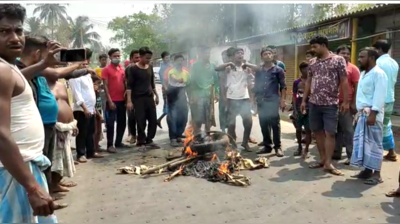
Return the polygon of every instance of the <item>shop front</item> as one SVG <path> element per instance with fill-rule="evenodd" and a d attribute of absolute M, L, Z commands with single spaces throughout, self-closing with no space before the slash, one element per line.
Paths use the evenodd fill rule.
<path fill-rule="evenodd" d="M 292 33 L 292 37 L 296 45 L 296 64 L 300 64 L 301 62 L 305 60 L 306 52 L 310 49 L 309 42 L 311 38 L 318 34 L 323 34 L 328 37 L 329 41 L 329 48 L 332 52 L 336 51 L 337 47 L 344 44 L 349 45 L 351 44 L 350 37 L 351 39 L 351 27 L 350 18 L 346 18 L 341 20 L 323 24 L 317 26 L 311 27 L 307 27 L 302 29 L 298 29 Z M 299 77 L 298 69 L 295 69 L 295 78 Z"/>

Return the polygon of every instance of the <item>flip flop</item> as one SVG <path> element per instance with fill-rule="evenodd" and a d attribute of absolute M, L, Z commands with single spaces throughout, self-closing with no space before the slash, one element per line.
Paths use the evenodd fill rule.
<path fill-rule="evenodd" d="M 397 160 L 397 156 L 395 155 L 386 155 L 385 154 L 384 159 L 389 161 L 396 162 Z"/>
<path fill-rule="evenodd" d="M 73 187 L 77 186 L 77 183 L 76 183 L 72 181 L 68 182 L 63 182 L 59 183 L 61 186 L 70 188 Z"/>
<path fill-rule="evenodd" d="M 385 194 L 387 197 L 393 197 L 397 198 L 400 197 L 400 191 L 398 188 L 397 190 L 393 190 Z"/>
<path fill-rule="evenodd" d="M 336 169 L 324 169 L 324 171 L 333 175 L 338 176 L 344 176 L 344 173 L 343 173 L 339 170 L 335 168 Z"/>
<path fill-rule="evenodd" d="M 320 163 L 316 163 L 309 165 L 309 168 L 312 169 L 318 169 L 323 167 L 324 165 Z"/>
<path fill-rule="evenodd" d="M 293 156 L 297 157 L 302 155 L 302 149 L 300 149 L 296 150 L 293 154 Z"/>
<path fill-rule="evenodd" d="M 383 183 L 383 180 L 379 178 L 379 179 L 375 177 L 370 177 L 372 178 L 369 178 L 364 181 L 364 184 L 369 185 L 377 185 Z"/>

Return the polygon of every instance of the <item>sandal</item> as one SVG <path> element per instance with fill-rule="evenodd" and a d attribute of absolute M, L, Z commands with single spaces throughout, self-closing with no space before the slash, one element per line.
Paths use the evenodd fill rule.
<path fill-rule="evenodd" d="M 108 147 L 107 150 L 107 152 L 112 154 L 117 153 L 116 149 L 115 148 L 111 146 L 112 147 Z"/>
<path fill-rule="evenodd" d="M 68 204 L 64 203 L 54 203 L 54 210 L 57 210 L 62 209 L 68 207 Z"/>
<path fill-rule="evenodd" d="M 397 155 L 392 155 L 394 154 L 390 155 L 388 154 L 384 156 L 384 159 L 389 161 L 396 162 L 397 160 Z"/>
<path fill-rule="evenodd" d="M 338 176 L 344 176 L 344 173 L 343 173 L 339 170 L 335 168 L 336 169 L 324 169 L 324 171 L 333 175 Z"/>
<path fill-rule="evenodd" d="M 400 197 L 400 189 L 396 189 L 398 190 L 393 190 L 385 194 L 387 197 L 393 197 L 397 198 Z"/>
<path fill-rule="evenodd" d="M 358 174 L 350 176 L 353 178 L 362 179 L 367 179 L 371 178 L 372 174 L 371 172 L 369 173 L 364 170 L 365 171 L 360 171 Z"/>
<path fill-rule="evenodd" d="M 307 159 L 310 158 L 309 152 L 305 152 L 301 154 L 301 158 L 303 159 Z"/>
<path fill-rule="evenodd" d="M 309 168 L 312 169 L 318 169 L 323 167 L 324 165 L 320 163 L 316 163 L 309 165 Z"/>
<path fill-rule="evenodd" d="M 348 166 L 349 164 L 350 166 L 350 159 L 347 159 L 343 164 Z"/>
<path fill-rule="evenodd" d="M 300 148 L 298 149 L 296 149 L 298 150 L 294 152 L 293 155 L 293 156 L 297 157 L 302 155 L 302 149 Z"/>
<path fill-rule="evenodd" d="M 279 157 L 284 157 L 284 155 L 282 149 L 278 148 L 280 149 L 275 149 L 276 156 Z"/>
<path fill-rule="evenodd" d="M 72 181 L 68 182 L 62 182 L 58 184 L 64 187 L 68 187 L 69 188 L 77 186 L 78 184 Z"/>
<path fill-rule="evenodd" d="M 383 180 L 381 178 L 371 177 L 367 179 L 364 181 L 364 184 L 369 185 L 375 185 L 373 186 L 383 183 Z"/>

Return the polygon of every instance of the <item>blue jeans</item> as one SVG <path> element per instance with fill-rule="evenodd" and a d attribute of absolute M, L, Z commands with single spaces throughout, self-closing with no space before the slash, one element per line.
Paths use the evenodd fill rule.
<path fill-rule="evenodd" d="M 169 136 L 170 140 L 176 139 L 181 137 L 185 129 L 188 118 L 188 104 L 186 96 L 186 92 L 184 87 L 169 87 L 167 95 L 168 113 L 167 117 L 167 121 L 169 129 Z"/>

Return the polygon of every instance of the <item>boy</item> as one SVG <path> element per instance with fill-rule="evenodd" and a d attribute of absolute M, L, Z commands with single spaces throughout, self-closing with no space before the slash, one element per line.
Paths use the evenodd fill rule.
<path fill-rule="evenodd" d="M 293 93 L 295 94 L 294 107 L 294 115 L 296 122 L 296 136 L 298 145 L 298 149 L 294 154 L 294 156 L 299 156 L 301 155 L 303 159 L 308 158 L 309 146 L 311 142 L 311 131 L 309 126 L 308 107 L 306 107 L 306 111 L 301 111 L 300 106 L 302 101 L 306 83 L 308 70 L 308 62 L 302 62 L 299 67 L 301 74 L 301 80 L 294 83 L 293 88 Z M 304 125 L 306 137 L 305 138 L 305 147 L 303 152 L 302 143 L 302 129 Z"/>
<path fill-rule="evenodd" d="M 92 78 L 95 92 L 96 96 L 96 101 L 95 108 L 96 112 L 95 117 L 95 132 L 93 137 L 94 141 L 95 153 L 99 158 L 100 154 L 101 149 L 99 143 L 102 139 L 103 141 L 102 126 L 102 122 L 103 118 L 102 115 L 102 101 L 100 93 L 100 89 L 102 84 L 102 80 L 98 76 L 92 75 Z"/>

